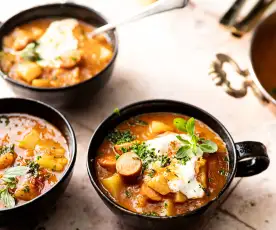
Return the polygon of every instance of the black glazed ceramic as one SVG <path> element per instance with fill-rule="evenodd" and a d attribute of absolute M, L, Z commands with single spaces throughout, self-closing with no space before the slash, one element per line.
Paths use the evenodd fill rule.
<path fill-rule="evenodd" d="M 107 33 L 111 43 L 114 48 L 114 53 L 112 59 L 105 69 L 92 78 L 73 86 L 57 88 L 40 88 L 27 85 L 19 82 L 10 78 L 1 71 L 0 74 L 11 86 L 13 90 L 17 95 L 42 101 L 54 106 L 59 107 L 79 105 L 80 103 L 84 104 L 104 86 L 110 79 L 114 66 L 118 51 L 118 39 L 115 31 L 111 31 Z M 94 26 L 98 27 L 107 23 L 107 21 L 101 14 L 90 8 L 72 3 L 41 5 L 21 12 L 12 17 L 2 24 L 0 28 L 0 43 L 2 48 L 2 43 L 3 37 L 16 27 L 29 21 L 42 18 L 51 17 L 69 17 L 78 19 Z"/>
<path fill-rule="evenodd" d="M 64 136 L 67 142 L 69 149 L 70 158 L 68 166 L 60 180 L 47 192 L 28 202 L 22 205 L 7 209 L 0 209 L 0 227 L 2 226 L 18 224 L 18 226 L 22 227 L 21 223 L 23 224 L 27 224 L 35 222 L 45 215 L 47 211 L 54 206 L 58 198 L 62 195 L 66 188 L 71 178 L 73 172 L 73 168 L 76 160 L 76 155 L 77 151 L 75 134 L 71 126 L 64 116 L 59 112 L 55 109 L 43 103 L 32 100 L 27 99 L 11 98 L 6 98 L 4 99 L 0 99 L 0 114 L 18 113 L 27 114 L 43 119 L 47 121 L 56 127 Z"/>
<path fill-rule="evenodd" d="M 257 174 L 265 170 L 269 165 L 269 159 L 265 147 L 262 143 L 246 141 L 246 142 L 235 143 L 226 128 L 214 117 L 205 111 L 192 105 L 180 102 L 167 100 L 150 100 L 136 103 L 120 109 L 120 115 L 113 114 L 104 120 L 97 129 L 91 139 L 88 150 L 87 167 L 88 173 L 92 184 L 99 195 L 104 202 L 114 213 L 118 215 L 121 220 L 127 224 L 141 229 L 175 229 L 178 227 L 185 230 L 192 229 L 196 229 L 203 226 L 206 221 L 211 216 L 215 209 L 222 200 L 224 195 L 235 176 L 243 177 Z M 98 149 L 109 131 L 113 129 L 123 121 L 131 117 L 145 113 L 151 113 L 154 112 L 168 112 L 177 113 L 193 117 L 203 122 L 216 132 L 223 140 L 226 144 L 229 154 L 229 166 L 230 168 L 226 184 L 218 196 L 218 197 L 202 207 L 185 215 L 181 215 L 170 217 L 163 217 L 145 216 L 135 213 L 124 208 L 113 201 L 102 189 L 96 175 L 94 160 Z"/>

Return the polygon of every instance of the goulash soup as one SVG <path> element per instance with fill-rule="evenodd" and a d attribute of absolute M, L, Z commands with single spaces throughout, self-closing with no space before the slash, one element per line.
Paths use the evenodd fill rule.
<path fill-rule="evenodd" d="M 67 167 L 69 160 L 68 146 L 64 137 L 55 127 L 44 120 L 24 114 L 12 114 L 10 115 L 4 115 L 0 116 L 0 208 L 11 208 L 31 200 L 44 193 L 49 190 L 52 186 L 56 184 L 63 174 L 63 172 Z"/>
<path fill-rule="evenodd" d="M 228 154 L 225 144 L 219 136 L 206 125 L 199 121 L 179 114 L 169 113 L 151 113 L 134 117 L 122 123 L 112 131 L 108 135 L 98 150 L 96 161 L 96 171 L 103 188 L 113 200 L 122 206 L 134 212 L 146 215 L 159 216 L 172 216 L 186 213 L 196 209 L 207 203 L 217 196 L 226 183 L 228 171 L 229 171 Z"/>
<path fill-rule="evenodd" d="M 32 21 L 16 28 L 3 39 L 1 58 L 0 64 L 1 70 L 11 78 L 26 84 L 37 87 L 63 87 L 77 84 L 91 78 L 104 69 L 110 61 L 113 55 L 113 50 L 112 46 L 105 35 L 100 35 L 92 38 L 90 35 L 93 30 L 92 26 L 75 19 L 70 18 L 68 19 L 43 19 Z"/>

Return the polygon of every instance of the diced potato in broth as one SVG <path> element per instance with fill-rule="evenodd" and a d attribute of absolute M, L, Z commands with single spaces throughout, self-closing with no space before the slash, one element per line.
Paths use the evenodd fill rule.
<path fill-rule="evenodd" d="M 229 170 L 228 161 L 228 153 L 225 144 L 219 136 L 206 125 L 199 121 L 180 114 L 168 113 L 150 113 L 133 117 L 123 122 L 109 132 L 102 144 L 98 150 L 99 155 L 96 157 L 95 164 L 97 175 L 104 191 L 116 202 L 123 207 L 137 213 L 155 216 L 172 216 L 187 213 L 204 205 L 217 196 L 225 184 Z M 140 170 L 139 162 L 143 163 Z"/>

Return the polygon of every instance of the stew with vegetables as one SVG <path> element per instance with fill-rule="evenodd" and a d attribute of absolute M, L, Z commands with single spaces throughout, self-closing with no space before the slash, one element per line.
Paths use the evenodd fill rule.
<path fill-rule="evenodd" d="M 90 34 L 93 30 L 92 26 L 75 19 L 70 18 L 68 19 L 43 19 L 32 21 L 26 24 L 17 27 L 2 40 L 2 49 L 0 64 L 1 70 L 11 78 L 26 84 L 38 87 L 63 87 L 77 84 L 94 76 L 105 68 L 110 61 L 113 55 L 113 50 L 112 46 L 105 35 L 101 35 L 91 38 Z"/>
<path fill-rule="evenodd" d="M 172 216 L 186 213 L 202 206 L 217 196 L 224 186 L 226 182 L 229 169 L 228 154 L 225 144 L 219 136 L 206 125 L 200 121 L 179 114 L 169 113 L 149 113 L 130 118 L 119 125 L 114 130 L 110 131 L 98 150 L 95 164 L 97 175 L 102 187 L 113 200 L 122 206 L 134 212 L 146 215 L 159 216 Z"/>
<path fill-rule="evenodd" d="M 11 208 L 31 200 L 49 190 L 61 178 L 63 170 L 68 166 L 69 154 L 67 144 L 65 139 L 58 129 L 47 122 L 41 119 L 27 115 L 15 114 L 3 115 L 0 118 L 0 208 Z"/>

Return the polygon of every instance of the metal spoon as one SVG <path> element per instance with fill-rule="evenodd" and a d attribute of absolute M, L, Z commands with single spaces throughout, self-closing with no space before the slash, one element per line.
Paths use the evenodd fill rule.
<path fill-rule="evenodd" d="M 118 26 L 136 20 L 152 15 L 163 12 L 171 10 L 178 8 L 182 8 L 186 6 L 188 2 L 188 0 L 158 0 L 157 2 L 153 3 L 141 11 L 136 14 L 122 20 L 113 23 L 109 23 L 94 30 L 90 35 L 92 37 L 104 32 L 114 29 Z"/>

